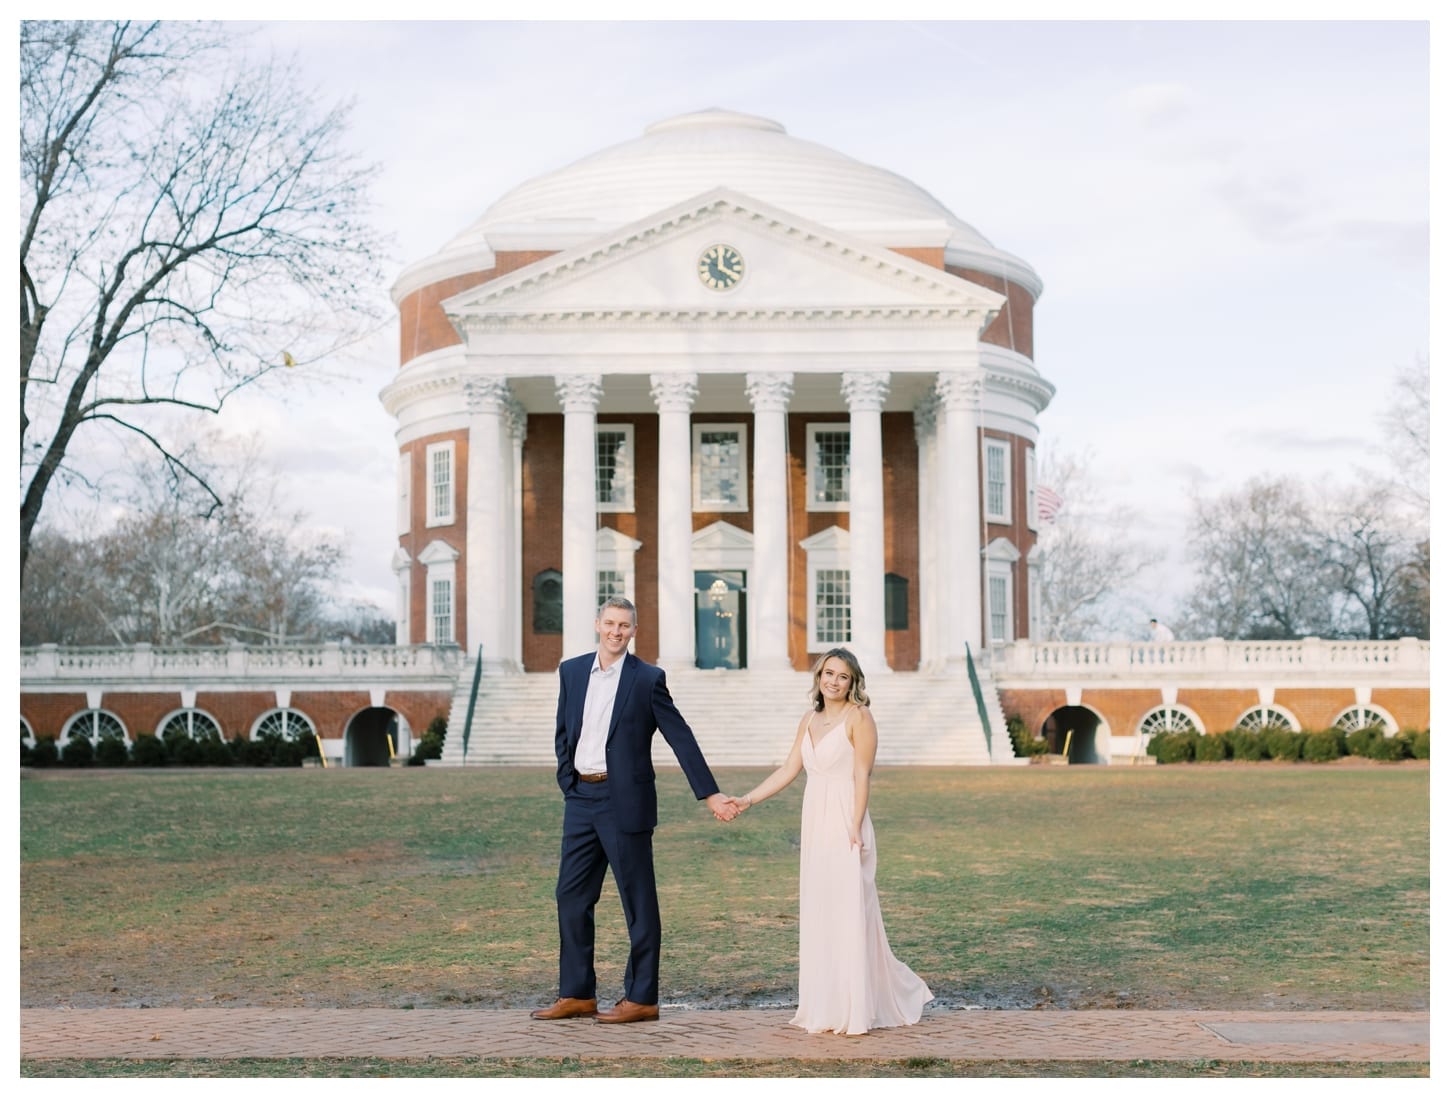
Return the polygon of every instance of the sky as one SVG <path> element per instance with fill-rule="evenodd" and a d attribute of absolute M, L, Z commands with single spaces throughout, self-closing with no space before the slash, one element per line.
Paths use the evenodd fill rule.
<path fill-rule="evenodd" d="M 1179 552 L 1194 492 L 1214 495 L 1267 471 L 1343 481 L 1379 461 L 1373 451 L 1396 372 L 1429 355 L 1430 77 L 1428 22 L 851 21 L 581 22 L 564 17 L 546 22 L 238 22 L 253 49 L 275 50 L 322 102 L 354 99 L 350 141 L 361 158 L 379 163 L 375 216 L 394 239 L 392 273 L 432 254 L 515 185 L 640 134 L 653 121 L 714 106 L 776 119 L 792 134 L 906 176 L 1001 248 L 1029 262 L 1046 286 L 1036 308 L 1035 363 L 1058 392 L 1039 422 L 1043 449 L 1089 456 L 1103 496 L 1137 511 L 1137 533 L 1166 554 L 1141 589 L 1141 609 L 1168 616 L 1190 580 Z M 308 385 L 303 378 L 237 399 L 220 420 L 225 432 L 257 435 L 294 490 L 289 501 L 349 546 L 348 586 L 391 610 L 395 426 L 376 396 L 398 368 L 396 322 L 338 366 L 350 379 Z"/>

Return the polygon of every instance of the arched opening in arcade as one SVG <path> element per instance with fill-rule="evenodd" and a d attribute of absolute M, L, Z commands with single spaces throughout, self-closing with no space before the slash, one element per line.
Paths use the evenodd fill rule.
<path fill-rule="evenodd" d="M 373 706 L 358 712 L 348 722 L 344 736 L 344 765 L 348 767 L 386 767 L 392 765 L 394 759 L 406 752 L 410 735 L 405 719 L 395 710 L 382 706 Z"/>
<path fill-rule="evenodd" d="M 1108 730 L 1101 717 L 1088 707 L 1068 705 L 1054 710 L 1042 724 L 1042 737 L 1048 741 L 1050 755 L 1065 756 L 1069 764 L 1097 764 L 1109 762 L 1106 744 L 1100 747 L 1098 740 L 1100 736 L 1106 737 Z"/>

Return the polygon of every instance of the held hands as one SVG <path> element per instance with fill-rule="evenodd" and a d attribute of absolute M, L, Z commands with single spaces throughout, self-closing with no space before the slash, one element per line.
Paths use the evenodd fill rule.
<path fill-rule="evenodd" d="M 705 799 L 707 805 L 718 820 L 728 822 L 736 818 L 740 811 L 735 799 L 717 792 L 711 795 Z"/>

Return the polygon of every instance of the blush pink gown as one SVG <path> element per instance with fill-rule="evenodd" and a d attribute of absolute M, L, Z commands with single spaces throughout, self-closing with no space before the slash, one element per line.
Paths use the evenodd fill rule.
<path fill-rule="evenodd" d="M 802 757 L 807 776 L 802 813 L 800 873 L 799 1008 L 790 1023 L 813 1033 L 861 1034 L 871 1029 L 915 1024 L 933 995 L 925 983 L 892 954 L 887 940 L 875 886 L 876 852 L 874 833 L 868 811 L 862 825 L 863 850 L 850 848 L 849 829 L 854 812 L 854 754 L 843 720 L 813 745 L 808 731 L 802 741 Z"/>

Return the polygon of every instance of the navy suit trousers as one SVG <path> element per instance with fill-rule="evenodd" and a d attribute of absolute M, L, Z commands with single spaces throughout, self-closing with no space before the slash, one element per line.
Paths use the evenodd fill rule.
<path fill-rule="evenodd" d="M 658 1003 L 658 979 L 661 939 L 661 925 L 652 854 L 652 832 L 622 832 L 617 829 L 607 781 L 600 783 L 576 783 L 565 796 L 563 835 L 558 883 L 556 890 L 560 937 L 560 997 L 597 999 L 594 960 L 594 908 L 599 900 L 606 866 L 612 871 L 624 913 L 631 946 L 624 976 L 624 998 L 649 1006 Z"/>

